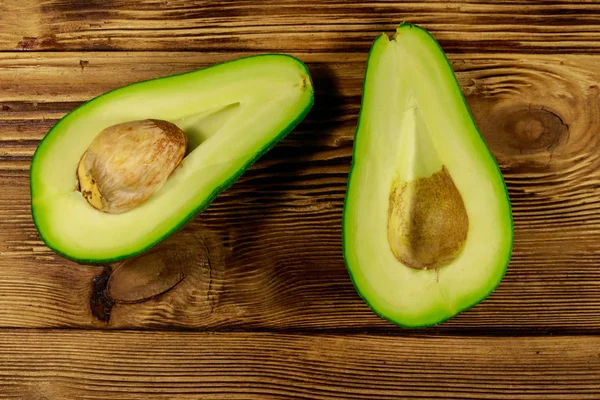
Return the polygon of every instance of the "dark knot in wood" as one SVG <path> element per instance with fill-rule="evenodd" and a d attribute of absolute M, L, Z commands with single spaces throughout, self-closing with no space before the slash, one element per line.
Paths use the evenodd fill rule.
<path fill-rule="evenodd" d="M 498 115 L 498 121 L 502 121 L 500 124 L 500 137 L 504 138 L 504 149 L 507 153 L 530 154 L 545 152 L 553 152 L 555 147 L 561 142 L 561 138 L 566 136 L 569 128 L 560 116 L 554 112 L 542 107 L 527 106 L 523 105 L 504 109 Z"/>
<path fill-rule="evenodd" d="M 109 266 L 105 266 L 101 274 L 97 275 L 93 280 L 92 285 L 93 287 L 90 299 L 90 307 L 93 315 L 101 321 L 108 323 L 114 302 L 108 297 L 106 289 L 109 280 L 112 273 L 112 268 Z"/>

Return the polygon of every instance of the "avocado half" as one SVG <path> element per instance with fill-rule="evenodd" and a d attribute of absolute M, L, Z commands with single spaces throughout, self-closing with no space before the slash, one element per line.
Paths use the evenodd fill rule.
<path fill-rule="evenodd" d="M 476 126 L 445 54 L 434 38 L 424 28 L 403 22 L 392 38 L 382 34 L 375 40 L 369 53 L 359 120 L 355 136 L 352 165 L 345 199 L 343 221 L 343 250 L 348 271 L 359 294 L 379 316 L 403 327 L 424 327 L 438 324 L 479 303 L 495 289 L 504 276 L 511 255 L 513 239 L 513 222 L 507 190 L 498 166 Z"/>
<path fill-rule="evenodd" d="M 307 115 L 313 104 L 313 88 L 308 69 L 300 60 L 287 55 L 267 54 L 242 58 L 191 72 L 137 83 L 111 91 L 87 102 L 62 118 L 47 134 L 39 145 L 33 157 L 30 174 L 32 216 L 35 224 L 45 244 L 61 255 L 79 262 L 102 263 L 121 259 L 142 253 L 175 231 L 196 214 L 206 209 L 216 196 L 232 184 L 248 167 L 286 135 Z M 167 180 L 164 186 L 142 205 L 123 214 L 109 214 L 97 210 L 89 204 L 77 189 L 76 169 L 81 157 L 97 134 L 107 127 L 123 122 L 142 119 L 158 119 L 172 122 L 184 131 L 188 138 L 188 152 L 180 165 Z"/>

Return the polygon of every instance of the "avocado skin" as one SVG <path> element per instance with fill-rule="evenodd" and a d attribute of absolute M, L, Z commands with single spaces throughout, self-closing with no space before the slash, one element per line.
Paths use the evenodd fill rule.
<path fill-rule="evenodd" d="M 314 104 L 314 85 L 308 67 L 299 59 L 291 55 L 271 53 L 247 56 L 224 62 L 193 71 L 156 78 L 135 83 L 108 91 L 80 105 L 60 119 L 64 119 L 93 100 L 100 99 L 108 94 L 124 88 L 167 79 L 177 76 L 182 76 L 211 68 L 245 59 L 249 59 L 274 56 L 281 57 L 287 57 L 296 61 L 302 68 L 311 82 L 310 102 L 296 119 L 292 121 L 275 137 L 233 175 L 219 186 L 201 203 L 166 234 L 141 249 L 123 255 L 119 257 L 100 259 L 91 259 L 74 257 L 50 244 L 43 236 L 36 220 L 32 205 L 31 213 L 34 224 L 46 246 L 59 255 L 69 260 L 85 265 L 103 265 L 134 257 L 144 253 L 159 243 L 185 227 L 194 218 L 206 210 L 215 199 L 223 192 L 230 187 L 261 157 L 269 151 L 293 130 L 305 119 Z M 32 169 L 42 144 L 52 133 L 62 121 L 58 121 L 41 140 L 34 153 L 30 169 Z M 30 192 L 33 199 L 35 190 L 32 176 L 30 174 Z"/>
<path fill-rule="evenodd" d="M 395 319 L 380 311 L 369 302 L 368 297 L 364 294 L 354 278 L 348 257 L 346 237 L 346 217 L 349 212 L 347 204 L 348 202 L 348 195 L 345 196 L 343 208 L 342 223 L 342 251 L 347 272 L 353 285 L 359 296 L 367 305 L 372 312 L 380 318 L 396 325 L 402 328 L 411 329 L 419 329 L 433 327 L 444 323 L 487 299 L 492 292 L 494 292 L 503 280 L 506 274 L 514 243 L 514 224 L 508 191 L 504 179 L 502 179 L 505 194 L 509 209 L 508 215 L 511 235 L 510 240 L 510 246 L 508 250 L 508 256 L 500 279 L 494 285 L 490 286 L 487 292 L 476 301 L 459 309 L 455 314 L 428 324 L 409 324 Z M 367 83 L 366 78 L 363 82 L 362 91 L 363 95 L 357 121 L 357 126 L 355 131 L 354 146 L 352 154 L 352 160 L 348 177 L 346 193 L 348 193 L 351 184 L 352 176 L 356 158 L 357 148 L 356 144 L 358 140 L 362 113 L 364 109 L 363 106 L 365 100 L 364 95 Z M 451 65 L 445 53 L 439 43 L 430 32 L 418 25 L 406 22 L 402 22 L 397 29 L 416 29 L 424 33 L 435 43 L 436 47 L 443 55 L 447 65 L 453 72 L 453 84 L 460 87 Z M 481 133 L 477 127 L 471 112 L 461 91 L 462 106 L 466 109 L 470 117 L 472 123 L 491 157 L 491 152 Z M 373 46 L 372 46 L 367 59 L 367 64 L 365 72 L 365 78 L 369 68 L 369 62 L 373 53 Z M 498 164 L 494 161 L 498 174 L 502 175 Z M 386 33 L 382 33 L 372 42 L 374 43 Z"/>

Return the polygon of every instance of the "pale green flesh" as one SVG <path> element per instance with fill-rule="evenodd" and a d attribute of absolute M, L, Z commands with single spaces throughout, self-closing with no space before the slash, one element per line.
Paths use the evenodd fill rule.
<path fill-rule="evenodd" d="M 142 251 L 170 233 L 212 196 L 231 181 L 263 152 L 304 117 L 312 105 L 313 97 L 312 84 L 306 67 L 296 59 L 281 54 L 245 58 L 190 73 L 140 83 L 112 91 L 89 102 L 72 112 L 56 125 L 36 151 L 31 170 L 32 210 L 35 222 L 45 242 L 56 251 L 70 258 L 97 262 L 118 259 Z M 121 122 L 146 118 L 161 119 L 175 123 L 188 135 L 191 152 L 159 191 L 140 207 L 123 214 L 107 214 L 92 208 L 77 190 L 75 170 L 81 156 L 96 135 L 104 128 Z"/>
<path fill-rule="evenodd" d="M 356 135 L 353 162 L 344 211 L 344 254 L 349 271 L 359 293 L 377 314 L 400 325 L 408 327 L 429 326 L 443 321 L 483 300 L 499 283 L 504 275 L 512 248 L 512 217 L 505 186 L 497 165 L 475 126 L 449 64 L 435 40 L 425 31 L 415 26 L 401 25 L 394 40 L 383 34 L 374 43 L 369 58 L 359 124 Z M 387 224 L 390 190 L 396 177 L 406 181 L 428 176 L 440 170 L 442 165 L 446 167 L 463 199 L 469 220 L 469 230 L 463 250 L 454 261 L 438 270 L 418 270 L 407 267 L 397 260 L 390 248 L 387 236 Z"/>

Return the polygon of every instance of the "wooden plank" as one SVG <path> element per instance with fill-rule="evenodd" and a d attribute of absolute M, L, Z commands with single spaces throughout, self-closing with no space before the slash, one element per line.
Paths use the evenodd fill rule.
<path fill-rule="evenodd" d="M 203 333 L 58 331 L 39 331 L 8 330 L 0 332 L 0 394 L 3 398 L 86 399 L 203 399 L 412 399 L 431 398 L 456 399 L 596 399 L 600 397 L 600 338 L 596 336 L 564 337 L 439 337 L 351 335 L 303 335 L 256 333 Z"/>
<path fill-rule="evenodd" d="M 325 0 L 302 2 L 288 0 L 276 2 L 262 1 L 191 1 L 184 0 L 154 1 L 98 0 L 82 2 L 75 0 L 14 0 L 0 4 L 0 50 L 192 50 L 215 51 L 312 51 L 331 52 L 366 51 L 379 32 L 392 32 L 401 21 L 421 24 L 435 34 L 447 50 L 458 52 L 490 52 L 553 53 L 562 54 L 566 52 L 595 53 L 600 49 L 600 3 L 587 1 L 564 1 L 514 2 L 470 1 L 456 2 L 434 1 L 429 2 L 403 1 L 353 2 Z"/>
<path fill-rule="evenodd" d="M 97 53 L 0 54 L 0 318 L 1 327 L 173 327 L 221 329 L 240 328 L 324 330 L 392 329 L 392 325 L 376 317 L 358 297 L 345 270 L 341 248 L 341 218 L 366 54 L 294 53 L 306 61 L 314 77 L 317 94 L 315 107 L 305 122 L 262 159 L 187 228 L 138 261 L 151 264 L 155 257 L 183 256 L 186 278 L 170 292 L 143 303 L 114 306 L 107 325 L 92 315 L 90 304 L 94 277 L 102 272 L 100 267 L 80 266 L 58 257 L 43 245 L 31 221 L 29 205 L 28 166 L 36 145 L 57 118 L 90 97 L 123 84 L 192 69 L 246 54 L 168 53 Z M 468 55 L 450 56 L 467 99 L 507 181 L 515 217 L 515 249 L 506 279 L 486 302 L 439 327 L 438 331 L 538 329 L 568 332 L 600 330 L 600 201 L 600 161 L 598 56 L 504 55 Z"/>

